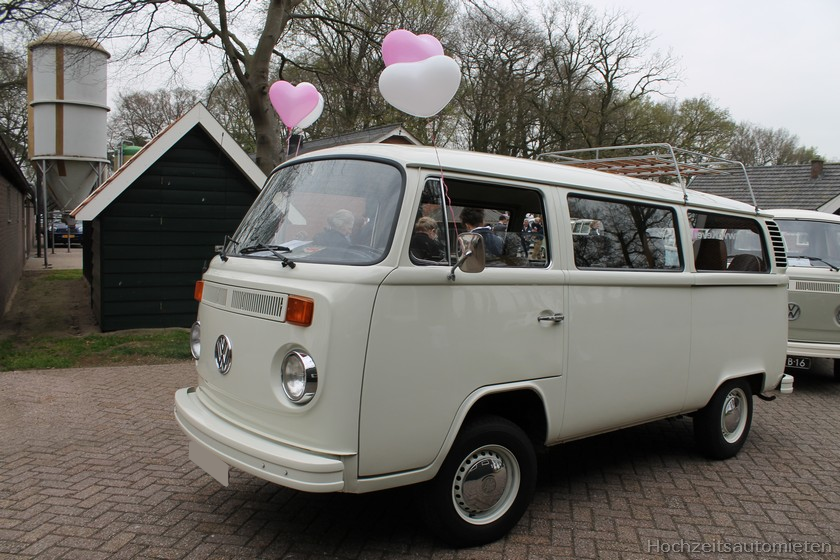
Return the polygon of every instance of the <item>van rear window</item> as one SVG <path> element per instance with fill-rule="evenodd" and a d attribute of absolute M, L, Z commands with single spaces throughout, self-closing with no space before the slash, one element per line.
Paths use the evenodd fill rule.
<path fill-rule="evenodd" d="M 769 270 L 765 240 L 760 225 L 756 220 L 744 217 L 693 211 L 689 211 L 688 215 L 692 230 L 692 243 L 695 268 L 698 272 L 768 272 Z"/>

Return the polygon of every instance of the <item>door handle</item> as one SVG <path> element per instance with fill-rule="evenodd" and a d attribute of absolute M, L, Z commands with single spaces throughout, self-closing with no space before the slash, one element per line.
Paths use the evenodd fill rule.
<path fill-rule="evenodd" d="M 561 323 L 565 318 L 564 313 L 556 313 L 552 314 L 541 315 L 537 317 L 537 322 L 544 322 L 544 321 L 557 323 Z"/>

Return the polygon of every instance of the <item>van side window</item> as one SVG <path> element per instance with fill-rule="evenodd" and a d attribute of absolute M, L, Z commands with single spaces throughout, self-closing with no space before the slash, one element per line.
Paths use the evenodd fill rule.
<path fill-rule="evenodd" d="M 710 271 L 751 272 L 769 272 L 767 252 L 761 228 L 757 221 L 742 217 L 693 211 L 689 211 L 688 215 L 692 230 L 692 240 L 695 268 L 698 272 Z"/>
<path fill-rule="evenodd" d="M 682 264 L 677 233 L 675 229 L 676 217 L 673 209 L 634 202 L 602 199 L 570 194 L 568 198 L 575 264 L 578 269 L 601 268 L 612 269 L 667 270 L 682 270 Z"/>
<path fill-rule="evenodd" d="M 539 190 L 450 178 L 431 178 L 426 181 L 414 220 L 409 250 L 412 261 L 419 266 L 440 265 L 451 266 L 455 261 L 458 234 L 474 231 L 484 236 L 485 260 L 487 267 L 546 267 L 548 263 L 548 240 L 543 200 Z"/>

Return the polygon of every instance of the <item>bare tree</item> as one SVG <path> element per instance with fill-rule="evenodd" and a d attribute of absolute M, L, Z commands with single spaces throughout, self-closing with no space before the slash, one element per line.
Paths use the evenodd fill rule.
<path fill-rule="evenodd" d="M 745 165 L 754 166 L 793 164 L 800 164 L 808 162 L 819 157 L 815 147 L 809 148 L 798 146 L 798 137 L 784 129 L 763 128 L 753 124 L 744 122 L 737 126 L 731 145 L 730 157 L 743 162 Z"/>
<path fill-rule="evenodd" d="M 182 70 L 208 49 L 220 55 L 223 62 L 221 72 L 233 75 L 243 89 L 256 137 L 256 164 L 267 173 L 278 162 L 282 152 L 282 140 L 276 133 L 278 120 L 267 95 L 272 79 L 270 72 L 272 61 L 280 54 L 278 46 L 293 14 L 304 0 L 272 0 L 258 3 L 242 0 L 231 3 L 224 0 L 201 1 L 183 0 L 79 0 L 81 11 L 90 16 L 86 21 L 87 30 L 98 38 L 108 37 L 130 45 L 121 55 L 147 55 L 177 70 Z"/>
<path fill-rule="evenodd" d="M 111 146 L 115 149 L 125 142 L 137 145 L 143 145 L 153 137 L 192 108 L 200 100 L 197 92 L 182 88 L 171 89 L 159 89 L 153 92 L 143 91 L 117 95 L 115 112 L 109 122 L 109 133 Z"/>
<path fill-rule="evenodd" d="M 541 49 L 540 36 L 533 33 L 533 22 L 523 13 L 504 13 L 486 6 L 473 5 L 462 14 L 457 27 L 459 35 L 455 42 L 462 67 L 463 83 L 455 100 L 460 110 L 468 149 L 518 156 L 530 156 L 539 149 L 535 144 L 535 132 L 538 128 L 537 101 L 543 78 L 539 63 Z"/>
<path fill-rule="evenodd" d="M 677 78 L 676 63 L 670 56 L 650 52 L 653 36 L 639 32 L 634 22 L 624 11 L 598 13 L 576 0 L 557 0 L 543 7 L 544 25 L 548 38 L 546 53 L 547 65 L 552 71 L 547 83 L 555 85 L 556 90 L 547 89 L 546 98 L 553 102 L 546 107 L 546 120 L 558 134 L 559 143 L 565 147 L 581 147 L 573 144 L 580 142 L 585 146 L 600 146 L 620 143 L 627 132 L 628 112 L 637 101 L 666 90 Z M 552 110 L 559 106 L 556 116 Z"/>
<path fill-rule="evenodd" d="M 324 115 L 306 131 L 313 136 L 329 136 L 376 125 L 395 122 L 407 123 L 423 141 L 426 120 L 412 117 L 391 107 L 378 92 L 378 78 L 384 67 L 381 56 L 381 43 L 387 33 L 398 28 L 409 29 L 417 34 L 428 33 L 440 38 L 444 36 L 456 11 L 450 0 L 312 0 L 306 5 L 311 9 L 305 16 L 294 17 L 290 26 L 288 55 L 280 71 L 280 76 L 292 82 L 309 81 L 317 87 L 325 99 Z"/>
<path fill-rule="evenodd" d="M 28 122 L 25 61 L 14 53 L 0 47 L 0 135 L 8 146 L 17 162 L 27 172 L 31 171 L 27 165 L 27 132 Z"/>
<path fill-rule="evenodd" d="M 256 135 L 254 129 L 254 124 L 250 116 L 244 92 L 240 84 L 230 76 L 226 76 L 221 80 L 208 86 L 205 92 L 205 102 L 209 111 L 219 122 L 237 143 L 241 147 L 248 153 L 254 153 L 256 149 Z"/>

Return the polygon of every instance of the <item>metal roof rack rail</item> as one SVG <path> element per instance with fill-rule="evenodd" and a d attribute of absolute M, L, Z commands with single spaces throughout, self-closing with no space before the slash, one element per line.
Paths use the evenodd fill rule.
<path fill-rule="evenodd" d="M 739 171 L 743 173 L 755 211 L 759 210 L 748 175 L 742 162 L 676 148 L 666 143 L 654 143 L 603 147 L 549 152 L 537 155 L 536 159 L 611 173 L 630 177 L 646 179 L 657 179 L 661 177 L 675 177 L 682 190 L 684 201 L 688 202 L 687 185 L 694 176 L 706 174 L 725 174 Z"/>

